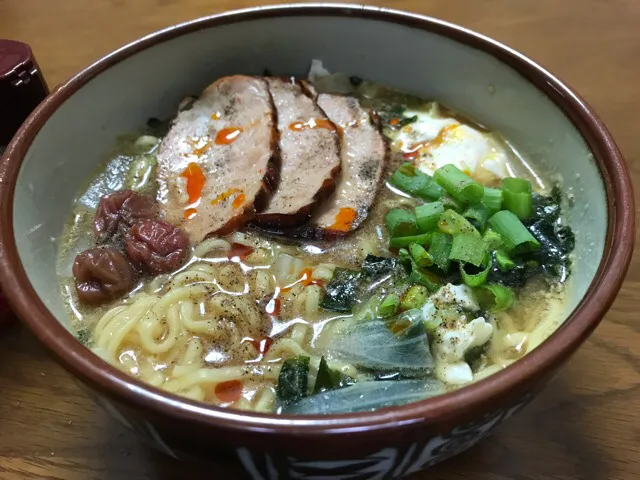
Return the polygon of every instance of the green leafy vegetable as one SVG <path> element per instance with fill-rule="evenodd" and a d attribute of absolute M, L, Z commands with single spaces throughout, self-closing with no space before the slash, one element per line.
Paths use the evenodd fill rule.
<path fill-rule="evenodd" d="M 150 133 L 154 136 L 161 138 L 165 136 L 168 132 L 171 124 L 171 118 L 163 121 L 156 118 L 149 118 L 147 122 L 147 126 Z"/>
<path fill-rule="evenodd" d="M 334 358 L 378 374 L 386 374 L 397 373 L 409 377 L 423 377 L 431 373 L 434 365 L 420 312 L 408 311 L 390 319 L 369 321 L 357 323 L 344 332 L 334 337 L 328 346 Z"/>
<path fill-rule="evenodd" d="M 392 104 L 376 112 L 385 126 L 393 130 L 398 130 L 417 121 L 418 117 L 416 115 L 407 117 L 405 114 L 405 108 L 397 104 Z M 362 81 L 359 77 L 350 77 L 351 83 L 356 86 L 362 85 Z M 361 81 L 357 85 L 351 80 L 353 78 L 357 78 Z"/>
<path fill-rule="evenodd" d="M 76 337 L 81 344 L 88 347 L 91 346 L 92 341 L 91 338 L 91 334 L 88 328 L 82 328 L 78 329 L 76 333 Z"/>
<path fill-rule="evenodd" d="M 323 355 L 321 356 L 313 392 L 315 394 L 344 387 L 356 382 L 348 376 L 337 370 L 331 369 L 328 365 Z"/>
<path fill-rule="evenodd" d="M 529 230 L 541 244 L 540 248 L 533 252 L 531 256 L 536 259 L 545 273 L 550 276 L 563 281 L 568 274 L 571 263 L 570 254 L 575 246 L 575 237 L 570 227 L 562 225 L 560 201 L 560 191 L 555 187 L 548 197 L 533 194 L 534 208 L 534 213 L 527 223 Z"/>
<path fill-rule="evenodd" d="M 321 307 L 327 310 L 346 313 L 350 313 L 354 304 L 356 301 L 361 274 L 357 271 L 343 268 L 335 268 L 333 277 L 326 288 L 325 294 L 320 304 Z"/>
<path fill-rule="evenodd" d="M 393 284 L 398 281 L 406 281 L 406 272 L 404 268 L 400 267 L 399 260 L 391 257 L 383 257 L 370 254 L 364 260 L 360 271 L 343 268 L 336 268 L 332 278 L 325 290 L 325 294 L 320 304 L 323 309 L 345 313 L 350 313 L 358 300 L 362 299 L 366 301 L 368 295 L 382 285 Z"/>
<path fill-rule="evenodd" d="M 308 379 L 310 358 L 305 356 L 297 356 L 299 357 L 290 358 L 284 361 L 279 375 L 276 391 L 276 397 L 280 407 L 299 400 L 307 395 L 308 387 Z"/>
<path fill-rule="evenodd" d="M 362 272 L 369 277 L 380 277 L 392 273 L 397 267 L 398 263 L 395 258 L 377 256 L 372 254 L 368 254 L 362 264 Z"/>
<path fill-rule="evenodd" d="M 471 366 L 475 372 L 477 364 L 481 359 L 486 352 L 490 344 L 489 340 L 482 345 L 476 346 L 470 348 L 465 351 L 464 358 L 465 362 Z"/>
<path fill-rule="evenodd" d="M 388 124 L 394 129 L 400 129 L 406 126 L 416 122 L 418 118 L 417 115 L 413 115 L 415 116 L 407 117 L 395 117 L 399 119 L 398 120 L 397 122 L 393 122 L 393 120 Z"/>
<path fill-rule="evenodd" d="M 283 409 L 283 413 L 290 414 L 306 414 L 310 415 L 348 413 L 372 411 L 396 405 L 403 405 L 445 393 L 445 384 L 433 379 L 423 379 L 425 380 L 373 381 L 359 382 L 349 387 L 330 391 L 307 397 L 289 405 Z"/>
<path fill-rule="evenodd" d="M 457 200 L 466 203 L 474 204 L 479 202 L 483 198 L 484 192 L 484 187 L 472 179 L 452 164 L 448 164 L 441 167 L 434 172 L 434 180 L 450 195 Z"/>

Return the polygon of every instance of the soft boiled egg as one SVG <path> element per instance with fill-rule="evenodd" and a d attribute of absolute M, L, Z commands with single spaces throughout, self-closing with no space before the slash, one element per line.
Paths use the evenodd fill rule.
<path fill-rule="evenodd" d="M 405 110 L 404 118 L 415 117 L 415 121 L 389 134 L 393 137 L 392 148 L 400 153 L 408 160 L 412 160 L 419 170 L 430 175 L 439 168 L 447 164 L 452 164 L 479 181 L 489 183 L 494 180 L 509 176 L 509 155 L 507 147 L 491 134 L 479 130 L 454 118 L 441 115 L 440 109 L 435 102 L 421 111 Z"/>

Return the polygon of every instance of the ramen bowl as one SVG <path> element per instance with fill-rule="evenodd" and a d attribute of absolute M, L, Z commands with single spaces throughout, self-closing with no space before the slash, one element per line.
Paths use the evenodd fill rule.
<path fill-rule="evenodd" d="M 255 8 L 195 20 L 149 35 L 106 56 L 56 89 L 26 121 L 9 146 L 3 158 L 0 175 L 0 275 L 5 292 L 19 316 L 52 353 L 114 417 L 167 454 L 182 460 L 193 459 L 231 463 L 250 478 L 395 478 L 417 472 L 470 448 L 502 422 L 527 405 L 544 387 L 596 327 L 615 298 L 629 264 L 635 232 L 633 196 L 627 170 L 611 135 L 587 104 L 558 79 L 516 51 L 476 33 L 436 19 L 373 7 L 310 4 Z M 453 392 L 411 404 L 365 413 L 315 416 L 280 416 L 222 409 L 178 397 L 142 383 L 107 364 L 77 341 L 69 331 L 68 318 L 56 280 L 56 246 L 75 193 L 99 164 L 117 136 L 142 126 L 149 117 L 168 118 L 185 94 L 199 91 L 217 77 L 237 73 L 261 74 L 266 68 L 277 75 L 306 75 L 311 59 L 321 59 L 331 71 L 342 71 L 440 101 L 490 129 L 500 132 L 538 168 L 560 179 L 572 202 L 565 214 L 576 235 L 576 247 L 561 326 L 538 347 L 504 370 Z"/>

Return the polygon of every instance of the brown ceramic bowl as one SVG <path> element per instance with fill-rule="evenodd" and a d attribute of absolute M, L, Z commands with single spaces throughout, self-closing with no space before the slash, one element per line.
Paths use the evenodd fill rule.
<path fill-rule="evenodd" d="M 635 232 L 632 188 L 624 162 L 608 131 L 586 103 L 560 81 L 521 54 L 474 32 L 431 18 L 370 7 L 307 4 L 259 8 L 199 19 L 152 34 L 106 56 L 59 87 L 29 118 L 9 146 L 0 168 L 0 277 L 14 309 L 54 356 L 86 385 L 104 408 L 172 457 L 234 462 L 253 478 L 395 478 L 428 467 L 470 447 L 530 401 L 596 327 L 616 296 L 630 260 Z M 412 404 L 369 413 L 308 417 L 289 417 L 224 410 L 179 398 L 139 382 L 108 365 L 76 341 L 66 328 L 67 318 L 55 280 L 55 247 L 75 193 L 119 134 L 140 127 L 149 116 L 169 117 L 184 94 L 196 92 L 220 75 L 242 72 L 260 74 L 265 67 L 277 74 L 304 75 L 312 58 L 319 58 L 332 71 L 344 71 L 436 99 L 503 134 L 537 167 L 561 176 L 576 200 L 566 214 L 578 237 L 564 324 L 526 357 L 501 372 L 452 393 Z"/>

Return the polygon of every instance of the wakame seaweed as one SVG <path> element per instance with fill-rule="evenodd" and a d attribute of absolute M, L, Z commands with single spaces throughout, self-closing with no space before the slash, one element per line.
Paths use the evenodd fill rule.
<path fill-rule="evenodd" d="M 382 257 L 369 254 L 365 259 L 359 271 L 342 268 L 336 268 L 333 277 L 326 288 L 325 294 L 320 304 L 323 309 L 344 313 L 350 313 L 358 300 L 366 297 L 382 283 L 405 274 L 404 270 L 396 258 Z"/>
<path fill-rule="evenodd" d="M 314 388 L 313 394 L 348 386 L 356 382 L 352 378 L 344 374 L 338 370 L 331 369 L 328 365 L 324 357 L 322 355 L 319 365 Z"/>
<path fill-rule="evenodd" d="M 385 275 L 391 274 L 398 266 L 398 261 L 396 258 L 375 256 L 371 254 L 368 254 L 363 263 L 362 268 L 364 274 L 370 277 L 378 278 Z"/>
<path fill-rule="evenodd" d="M 429 348 L 425 327 L 421 316 L 405 312 L 395 318 L 386 320 L 374 320 L 357 323 L 340 335 L 331 340 L 329 347 L 334 357 L 346 363 L 354 365 L 373 374 L 389 374 L 398 373 L 407 378 L 418 378 L 427 376 L 433 371 L 434 361 Z"/>
<path fill-rule="evenodd" d="M 561 211 L 560 203 L 561 197 L 559 190 L 556 186 L 549 197 L 545 197 L 538 195 L 533 195 L 534 214 L 526 226 L 541 244 L 540 248 L 529 256 L 531 260 L 536 261 L 544 272 L 551 277 L 563 280 L 568 276 L 571 263 L 569 255 L 575 247 L 575 236 L 570 227 L 562 225 L 560 217 Z"/>
<path fill-rule="evenodd" d="M 276 397 L 280 407 L 299 400 L 307 395 L 307 391 L 309 368 L 310 358 L 305 356 L 299 356 L 294 358 L 290 358 L 284 361 L 279 376 L 276 391 Z"/>
<path fill-rule="evenodd" d="M 473 371 L 478 371 L 477 364 L 481 362 L 483 354 L 485 354 L 491 341 L 487 341 L 482 345 L 475 346 L 468 349 L 464 354 L 464 361 L 471 366 Z"/>
<path fill-rule="evenodd" d="M 327 286 L 325 294 L 320 304 L 321 307 L 328 310 L 345 313 L 350 313 L 357 298 L 358 288 L 361 276 L 361 272 L 343 268 L 336 268 L 334 272 L 333 277 Z"/>
<path fill-rule="evenodd" d="M 147 128 L 150 134 L 154 136 L 159 138 L 163 138 L 168 133 L 171 123 L 171 119 L 163 120 L 156 118 L 149 118 L 147 122 Z"/>
<path fill-rule="evenodd" d="M 79 328 L 76 333 L 76 337 L 80 343 L 87 347 L 91 346 L 92 341 L 91 340 L 91 335 L 90 331 L 86 328 Z"/>
<path fill-rule="evenodd" d="M 523 223 L 540 244 L 540 248 L 532 252 L 513 258 L 516 264 L 514 268 L 507 272 L 501 272 L 494 257 L 493 267 L 489 277 L 489 282 L 499 283 L 517 290 L 522 289 L 530 277 L 541 276 L 550 280 L 564 282 L 570 273 L 571 262 L 570 255 L 575 247 L 575 236 L 570 227 L 562 224 L 561 213 L 561 205 L 562 195 L 559 187 L 554 187 L 547 197 L 533 192 L 533 212 L 531 217 Z"/>
<path fill-rule="evenodd" d="M 404 117 L 405 108 L 399 105 L 391 105 L 380 109 L 376 112 L 381 120 L 383 125 L 392 129 L 397 130 L 402 128 L 417 121 L 418 117 L 416 115 L 409 117 Z"/>

